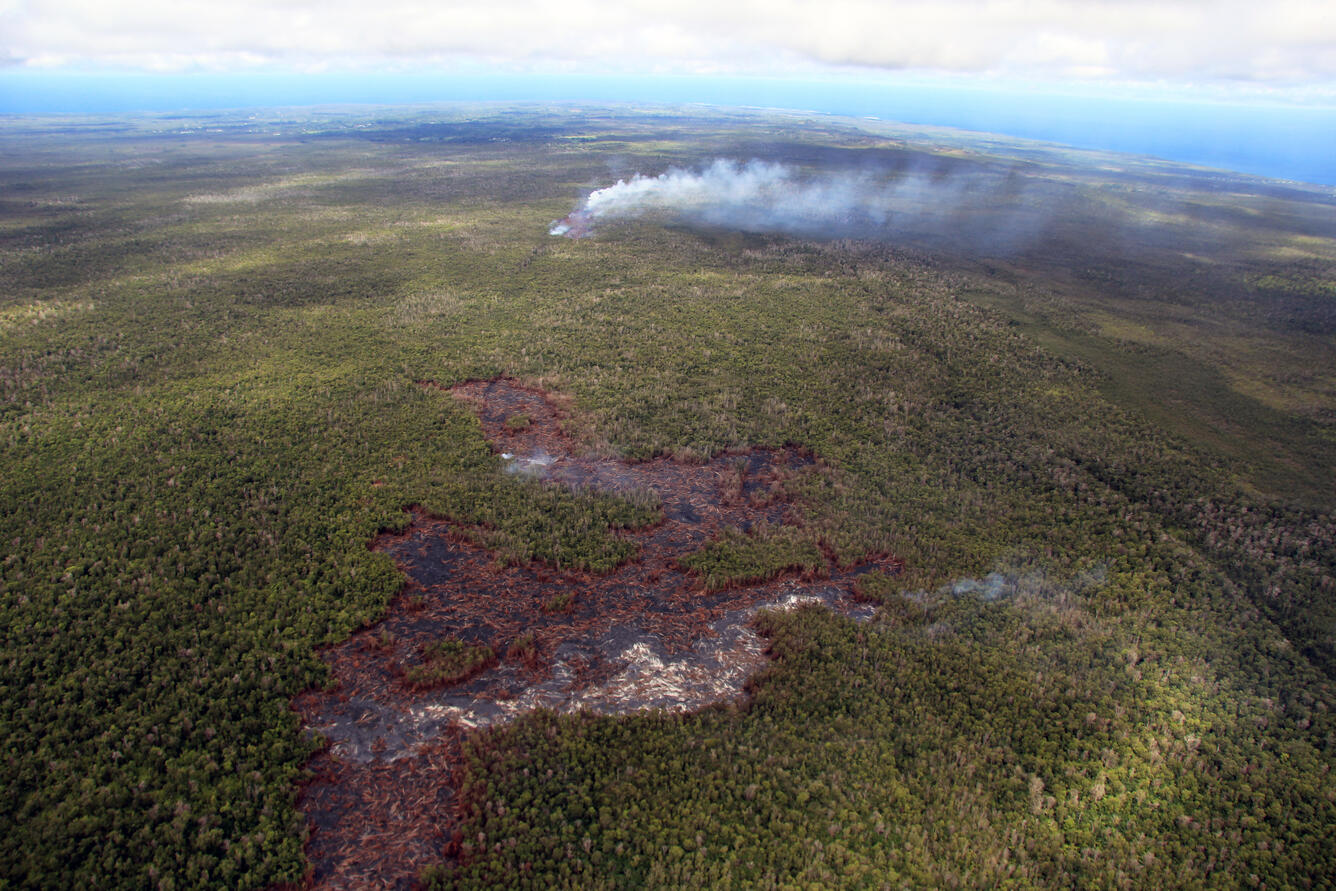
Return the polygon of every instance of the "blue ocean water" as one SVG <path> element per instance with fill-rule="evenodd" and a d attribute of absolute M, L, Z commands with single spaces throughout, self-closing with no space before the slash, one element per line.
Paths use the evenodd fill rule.
<path fill-rule="evenodd" d="M 1173 96 L 1127 96 L 967 84 L 899 83 L 883 80 L 734 77 L 611 77 L 582 75 L 450 74 L 265 74 L 193 75 L 106 74 L 12 70 L 0 73 L 0 113 L 108 113 L 346 104 L 411 104 L 458 101 L 702 103 L 807 110 L 973 130 L 1149 156 L 1289 180 L 1336 186 L 1336 107 L 1222 100 L 1216 92 L 1210 101 Z"/>

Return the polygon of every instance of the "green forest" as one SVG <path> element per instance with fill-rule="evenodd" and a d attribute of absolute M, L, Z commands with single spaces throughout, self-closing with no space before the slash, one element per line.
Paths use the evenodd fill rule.
<path fill-rule="evenodd" d="M 877 611 L 864 623 L 817 606 L 757 617 L 772 657 L 739 703 L 615 716 L 538 711 L 463 736 L 451 833 L 418 874 L 428 888 L 935 887 L 1331 887 L 1336 863 L 1336 192 L 1155 162 L 833 117 L 722 111 L 463 107 L 429 109 L 6 119 L 0 133 L 0 771 L 0 887 L 255 888 L 313 883 L 299 792 L 322 741 L 302 728 L 292 697 L 329 682 L 320 648 L 377 623 L 404 586 L 403 572 L 370 542 L 411 522 L 410 505 L 467 525 L 498 560 L 602 573 L 633 556 L 622 530 L 654 521 L 653 498 L 614 498 L 506 473 L 474 414 L 445 390 L 463 381 L 510 377 L 566 399 L 568 432 L 594 453 L 695 462 L 756 447 L 798 447 L 821 464 L 787 481 L 800 525 L 724 533 L 682 561 L 708 589 L 887 554 L 904 567 L 860 576 L 857 593 Z M 956 216 L 836 233 L 762 232 L 651 217 L 610 222 L 583 239 L 548 234 L 588 193 L 635 174 L 699 168 L 718 158 L 784 163 L 802 171 L 923 170 L 934 183 L 981 175 L 1006 183 Z M 486 651 L 446 635 L 421 654 L 410 681 L 424 689 L 472 678 L 499 659 L 535 661 L 532 640 Z"/>

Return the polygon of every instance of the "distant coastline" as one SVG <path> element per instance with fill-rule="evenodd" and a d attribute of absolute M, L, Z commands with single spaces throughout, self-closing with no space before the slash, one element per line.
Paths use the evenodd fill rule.
<path fill-rule="evenodd" d="M 749 77 L 611 77 L 588 75 L 438 74 L 211 74 L 161 75 L 89 72 L 11 70 L 0 74 L 0 114 L 107 114 L 342 104 L 394 105 L 478 101 L 698 103 L 803 110 L 969 130 L 1054 142 L 1087 149 L 1118 151 L 1273 178 L 1336 186 L 1336 158 L 1329 149 L 1336 130 L 1336 107 L 1196 99 L 1177 93 L 1112 96 L 973 83 L 867 81 L 851 79 L 808 80 Z"/>

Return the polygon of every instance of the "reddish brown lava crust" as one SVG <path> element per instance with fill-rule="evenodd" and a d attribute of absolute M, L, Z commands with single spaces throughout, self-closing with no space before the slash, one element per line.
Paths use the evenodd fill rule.
<path fill-rule="evenodd" d="M 675 561 L 727 529 L 794 522 L 783 482 L 814 462 L 797 450 L 753 450 L 694 465 L 662 458 L 640 463 L 582 455 L 562 430 L 563 412 L 546 394 L 505 379 L 463 383 L 449 391 L 472 406 L 506 471 L 615 494 L 652 489 L 661 497 L 664 520 L 649 528 L 625 533 L 640 547 L 637 556 L 603 576 L 542 566 L 501 566 L 483 549 L 459 536 L 460 525 L 416 511 L 407 533 L 382 535 L 373 545 L 393 556 L 409 579 L 384 620 L 324 652 L 335 682 L 329 690 L 309 690 L 293 700 L 307 727 L 320 732 L 331 744 L 309 764 L 315 776 L 301 791 L 299 806 L 308 819 L 312 888 L 412 887 L 421 867 L 442 860 L 454 827 L 460 739 L 469 728 L 503 721 L 536 707 L 617 714 L 644 708 L 688 709 L 743 695 L 743 683 L 764 662 L 764 644 L 748 625 L 757 608 L 818 600 L 858 618 L 871 614 L 849 596 L 856 574 L 872 568 L 897 569 L 897 562 L 887 557 L 845 569 L 830 566 L 823 578 L 789 576 L 708 594 Z M 422 646 L 445 637 L 492 647 L 498 664 L 457 684 L 416 690 L 402 678 L 402 667 L 418 661 Z M 531 634 L 537 654 L 506 656 L 512 641 Z M 562 593 L 572 598 L 569 610 L 546 612 L 543 605 Z"/>

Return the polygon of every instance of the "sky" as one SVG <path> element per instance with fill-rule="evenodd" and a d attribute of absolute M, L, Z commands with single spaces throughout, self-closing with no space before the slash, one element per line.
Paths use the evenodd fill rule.
<path fill-rule="evenodd" d="M 384 103 L 486 99 L 695 101 L 808 109 L 985 130 L 1148 154 L 1336 185 L 1336 36 L 1336 3 L 1331 0 L 851 0 L 490 0 L 0 0 L 0 112 L 94 112 L 358 102 Z"/>

